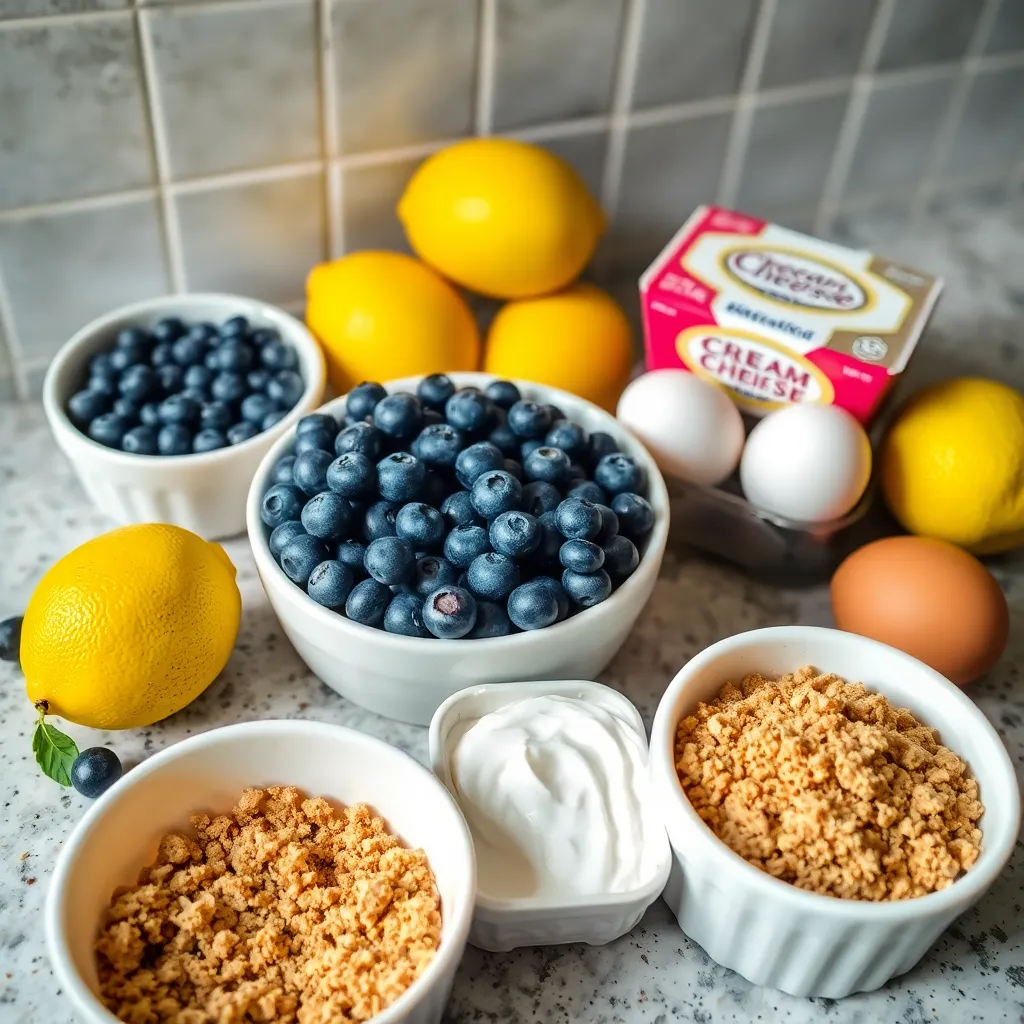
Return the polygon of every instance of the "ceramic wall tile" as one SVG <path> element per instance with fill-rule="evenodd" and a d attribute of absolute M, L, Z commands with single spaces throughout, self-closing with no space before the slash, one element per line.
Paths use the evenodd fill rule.
<path fill-rule="evenodd" d="M 1024 158 L 1024 67 L 980 74 L 974 79 L 943 175 L 954 176 L 991 171 L 994 175 L 1009 170 L 1013 163 Z"/>
<path fill-rule="evenodd" d="M 90 11 L 123 9 L 129 6 L 129 0 L 0 0 L 0 20 L 19 18 L 54 16 Z"/>
<path fill-rule="evenodd" d="M 896 0 L 892 18 L 877 64 L 880 70 L 890 70 L 924 64 L 954 61 L 963 56 L 974 32 L 985 0 Z"/>
<path fill-rule="evenodd" d="M 411 251 L 396 211 L 397 204 L 406 184 L 421 161 L 413 160 L 379 166 L 352 168 L 345 171 L 342 186 L 345 250 L 350 251 L 365 249 L 393 249 L 407 252 Z"/>
<path fill-rule="evenodd" d="M 565 160 L 576 170 L 594 197 L 600 200 L 602 196 L 602 186 L 607 152 L 608 136 L 606 131 L 592 133 L 578 134 L 546 139 L 540 144 Z"/>
<path fill-rule="evenodd" d="M 990 54 L 1020 51 L 1024 50 L 1024 2 L 1020 0 L 1003 0 L 1000 6 L 986 42 L 985 52 Z"/>

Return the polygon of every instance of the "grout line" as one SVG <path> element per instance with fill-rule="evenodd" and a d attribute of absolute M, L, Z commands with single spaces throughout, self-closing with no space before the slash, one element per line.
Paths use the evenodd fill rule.
<path fill-rule="evenodd" d="M 609 129 L 613 118 L 609 115 L 596 115 L 568 121 L 536 125 L 501 133 L 504 136 L 525 141 L 538 142 L 553 138 L 560 138 L 590 134 Z"/>
<path fill-rule="evenodd" d="M 23 362 L 24 355 L 19 337 L 9 296 L 2 274 L 0 274 L 0 331 L 6 344 L 6 352 L 9 363 L 10 377 L 14 383 L 16 396 L 21 399 L 29 398 L 26 368 Z"/>
<path fill-rule="evenodd" d="M 171 195 L 178 196 L 233 187 L 267 183 L 323 173 L 324 161 L 319 158 L 244 170 L 226 172 L 192 178 L 187 178 L 167 183 L 166 188 Z"/>
<path fill-rule="evenodd" d="M 326 247 L 328 259 L 337 259 L 344 251 L 344 228 L 340 170 L 330 162 L 340 152 L 340 105 L 335 69 L 335 50 L 339 41 L 335 39 L 332 0 L 317 0 L 319 27 L 319 78 L 321 152 L 324 159 L 323 174 L 324 205 L 326 221 Z"/>
<path fill-rule="evenodd" d="M 911 223 L 916 223 L 923 217 L 937 189 L 937 179 L 946 165 L 952 152 L 957 131 L 963 118 L 970 93 L 979 71 L 977 69 L 981 63 L 979 56 L 983 50 L 998 13 L 1001 0 L 986 0 L 983 9 L 962 61 L 960 75 L 955 85 L 926 162 L 926 171 L 917 188 L 911 212 Z"/>
<path fill-rule="evenodd" d="M 823 187 L 814 222 L 814 232 L 821 235 L 829 232 L 850 174 L 856 147 L 862 131 L 872 87 L 871 75 L 877 64 L 894 12 L 895 0 L 881 0 L 875 12 L 860 58 L 857 75 L 852 88 L 843 121 Z"/>
<path fill-rule="evenodd" d="M 391 164 L 423 159 L 442 148 L 465 140 L 452 138 L 438 140 L 385 150 L 372 151 L 360 153 L 347 154 L 338 158 L 337 162 L 342 169 L 372 168 Z"/>
<path fill-rule="evenodd" d="M 139 201 L 156 199 L 159 191 L 153 186 L 72 199 L 40 203 L 0 210 L 0 223 L 24 220 L 39 216 L 72 214 L 104 209 Z"/>
<path fill-rule="evenodd" d="M 708 99 L 693 101 L 636 111 L 629 115 L 629 127 L 649 127 L 665 125 L 697 118 L 734 111 L 738 105 L 736 95 L 728 95 Z"/>
<path fill-rule="evenodd" d="M 474 131 L 477 136 L 486 136 L 491 135 L 493 126 L 497 38 L 497 0 L 479 0 L 479 14 L 477 56 L 477 73 L 474 118 Z"/>
<path fill-rule="evenodd" d="M 344 198 L 344 184 L 342 168 L 339 163 L 329 161 L 324 169 L 327 194 L 328 242 L 328 258 L 333 261 L 344 255 L 345 251 Z"/>
<path fill-rule="evenodd" d="M 760 78 L 766 54 L 776 7 L 778 0 L 761 0 L 756 16 L 731 126 L 716 201 L 717 205 L 729 208 L 735 206 L 741 176 L 751 133 L 756 88 Z"/>
<path fill-rule="evenodd" d="M 83 23 L 127 19 L 133 13 L 130 9 L 120 8 L 113 10 L 109 9 L 85 11 L 77 11 L 51 15 L 33 15 L 0 20 L 0 32 L 47 28 L 56 24 L 62 27 Z"/>
<path fill-rule="evenodd" d="M 149 122 L 154 161 L 157 178 L 157 192 L 162 216 L 164 244 L 171 289 L 175 294 L 187 291 L 187 278 L 184 262 L 180 225 L 176 207 L 167 187 L 171 175 L 168 134 L 163 112 L 155 63 L 155 54 L 151 32 L 151 11 L 136 9 L 135 15 L 136 31 L 139 48 L 145 106 Z"/>
<path fill-rule="evenodd" d="M 137 9 L 152 12 L 172 10 L 178 8 L 195 9 L 201 6 L 203 10 L 213 10 L 219 12 L 230 10 L 244 11 L 269 7 L 304 6 L 308 4 L 310 0 L 173 0 L 173 2 L 155 3 L 141 3 L 135 0 Z"/>

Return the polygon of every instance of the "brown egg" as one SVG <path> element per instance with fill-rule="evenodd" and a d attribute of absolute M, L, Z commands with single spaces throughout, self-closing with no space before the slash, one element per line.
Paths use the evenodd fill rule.
<path fill-rule="evenodd" d="M 994 578 L 975 557 L 948 542 L 922 537 L 900 536 L 875 541 L 854 552 L 837 569 L 831 581 L 831 604 L 838 628 L 881 641 L 914 656 L 959 685 L 966 685 L 988 671 L 1000 657 L 1008 639 L 1009 619 L 1006 599 Z"/>

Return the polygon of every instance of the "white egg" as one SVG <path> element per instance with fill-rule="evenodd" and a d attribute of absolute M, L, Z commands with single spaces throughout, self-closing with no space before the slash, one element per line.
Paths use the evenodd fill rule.
<path fill-rule="evenodd" d="M 740 412 L 723 389 L 684 370 L 664 369 L 645 373 L 630 383 L 619 399 L 617 418 L 641 439 L 665 475 L 700 484 L 711 485 L 721 482 L 735 470 L 743 447 L 745 432 Z"/>
<path fill-rule="evenodd" d="M 869 481 L 872 463 L 871 446 L 865 431 L 853 416 L 837 406 L 799 404 L 785 407 L 768 415 L 755 426 L 747 439 L 740 465 L 740 481 L 745 496 L 755 507 L 782 517 L 808 523 L 820 523 L 839 518 L 851 510 L 861 497 Z"/>

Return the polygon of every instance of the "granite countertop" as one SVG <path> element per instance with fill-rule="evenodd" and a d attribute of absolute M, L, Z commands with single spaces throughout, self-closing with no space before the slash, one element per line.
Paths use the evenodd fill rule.
<path fill-rule="evenodd" d="M 1019 842 L 1012 863 L 983 901 L 950 929 L 916 968 L 877 992 L 836 1001 L 795 998 L 757 987 L 715 964 L 682 934 L 664 904 L 658 900 L 631 934 L 604 948 L 573 945 L 491 954 L 468 948 L 446 1017 L 451 1022 L 625 1022 L 725 1024 L 754 1021 L 927 1024 L 942 1021 L 1024 1022 L 1024 927 L 1021 915 L 1024 849 Z M 1024 264 L 1024 211 L 961 207 L 944 211 L 914 230 L 879 217 L 859 217 L 842 237 L 947 277 L 947 293 L 912 370 L 915 382 L 953 373 L 980 372 L 1024 386 L 1024 286 L 1016 269 Z M 33 717 L 16 667 L 0 664 L 0 772 L 3 778 L 3 813 L 0 828 L 0 1022 L 64 1024 L 74 1018 L 48 967 L 43 938 L 43 908 L 53 857 L 89 802 L 43 778 L 33 762 L 29 743 Z M 381 719 L 346 702 L 311 675 L 282 635 L 255 572 L 245 538 L 225 544 L 239 571 L 244 613 L 237 649 L 221 678 L 187 709 L 148 730 L 109 735 L 73 728 L 81 747 L 109 741 L 128 766 L 185 736 L 230 723 L 276 716 L 315 719 L 359 728 L 426 759 L 426 730 Z M 710 643 L 741 630 L 781 623 L 829 624 L 826 589 L 784 590 L 753 582 L 725 564 L 711 562 L 677 542 L 671 544 L 654 596 L 629 640 L 601 680 L 625 691 L 650 723 L 660 694 L 679 666 Z M 0 619 L 21 612 L 38 577 L 62 554 L 110 526 L 89 504 L 49 435 L 40 406 L 0 404 L 0 549 Z M 1009 598 L 1014 628 L 1007 653 L 991 675 L 969 691 L 1003 737 L 1016 764 L 1024 761 L 1024 557 L 1015 555 L 992 565 Z"/>

